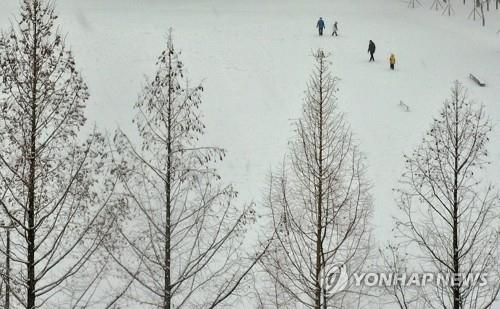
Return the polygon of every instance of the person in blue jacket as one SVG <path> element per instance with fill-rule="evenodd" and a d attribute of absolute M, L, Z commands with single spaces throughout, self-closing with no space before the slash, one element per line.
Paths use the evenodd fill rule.
<path fill-rule="evenodd" d="M 323 35 L 323 31 L 325 27 L 325 23 L 322 18 L 323 17 L 320 17 L 317 23 L 317 24 L 316 28 L 317 27 L 319 31 L 319 35 L 321 36 Z"/>

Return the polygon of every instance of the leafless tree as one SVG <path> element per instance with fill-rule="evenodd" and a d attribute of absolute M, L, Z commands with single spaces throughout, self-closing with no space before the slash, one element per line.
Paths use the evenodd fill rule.
<path fill-rule="evenodd" d="M 446 100 L 438 118 L 434 120 L 433 125 L 411 156 L 405 156 L 406 166 L 398 191 L 400 195 L 399 204 L 403 214 L 397 222 L 397 228 L 403 238 L 412 259 L 409 263 L 420 266 L 422 271 L 431 271 L 458 279 L 451 282 L 431 285 L 425 289 L 422 297 L 425 301 L 424 308 L 450 308 L 457 309 L 472 308 L 476 309 L 489 308 L 497 297 L 500 289 L 499 272 L 499 195 L 491 185 L 482 185 L 481 172 L 488 166 L 487 155 L 487 145 L 492 127 L 485 114 L 483 106 L 478 106 L 467 97 L 467 92 L 460 83 L 456 82 L 453 87 L 450 100 Z M 488 284 L 484 285 L 483 280 L 468 280 L 479 274 L 487 274 Z"/>
<path fill-rule="evenodd" d="M 405 309 L 418 308 L 421 303 L 420 300 L 420 292 L 418 287 L 411 286 L 407 286 L 405 278 L 411 276 L 411 266 L 408 260 L 408 253 L 400 251 L 400 245 L 390 244 L 383 250 L 379 250 L 382 263 L 381 268 L 383 273 L 387 274 L 390 279 L 386 285 L 382 285 L 383 290 L 380 296 L 382 298 L 387 299 L 386 303 L 394 303 L 399 309 Z M 398 276 L 396 280 L 395 278 L 389 276 Z"/>
<path fill-rule="evenodd" d="M 477 18 L 481 18 L 481 23 L 484 28 L 486 21 L 486 16 L 484 8 L 486 4 L 486 11 L 490 11 L 490 6 L 491 0 L 471 0 L 472 8 L 467 18 L 475 20 Z M 442 9 L 442 15 L 446 15 L 450 16 L 456 13 L 452 5 L 451 0 L 433 0 L 431 7 L 431 9 L 437 10 Z M 415 7 L 414 0 L 410 0 L 408 6 L 408 7 L 413 8 Z M 496 5 L 496 9 L 498 9 L 500 2 L 500 0 L 495 0 Z M 463 0 L 463 5 L 467 4 L 466 0 Z"/>
<path fill-rule="evenodd" d="M 455 13 L 455 12 L 452 5 L 452 0 L 443 0 L 445 4 L 443 10 L 442 15 L 448 14 L 446 15 L 450 16 Z"/>
<path fill-rule="evenodd" d="M 442 8 L 444 7 L 442 3 L 441 4 L 441 0 L 433 0 L 433 2 L 430 8 L 435 10 L 437 11 Z M 443 0 L 443 3 L 447 3 L 445 2 L 447 1 Z M 443 13 L 445 12 L 444 10 Z"/>
<path fill-rule="evenodd" d="M 422 6 L 422 5 L 419 0 L 409 0 L 408 3 L 408 7 L 410 8 L 414 8 L 417 6 L 415 5 L 421 6 Z"/>
<path fill-rule="evenodd" d="M 79 137 L 79 132 L 86 122 L 84 111 L 88 97 L 87 87 L 75 66 L 74 58 L 66 46 L 64 38 L 57 29 L 53 2 L 36 0 L 23 0 L 21 4 L 19 20 L 15 21 L 11 29 L 0 36 L 0 191 L 3 195 L 0 200 L 0 206 L 8 224 L 12 227 L 10 235 L 10 282 L 22 289 L 11 289 L 13 308 L 75 308 L 90 307 L 90 301 L 102 274 L 100 257 L 96 254 L 100 246 L 107 238 L 114 217 L 107 206 L 111 205 L 114 182 L 109 180 L 110 166 L 105 164 L 107 153 L 103 136 L 94 130 L 87 139 Z M 6 241 L 2 235 L 1 254 L 6 256 Z"/>
<path fill-rule="evenodd" d="M 485 24 L 485 18 L 484 5 L 486 2 L 487 6 L 487 10 L 489 11 L 489 0 L 480 0 L 480 9 L 482 25 L 484 28 Z"/>
<path fill-rule="evenodd" d="M 476 17 L 480 17 L 481 19 L 482 26 L 484 27 L 486 22 L 485 19 L 484 5 L 486 2 L 487 6 L 487 10 L 489 11 L 489 1 L 487 0 L 473 0 L 472 3 L 473 3 L 473 7 L 471 11 L 468 16 L 469 20 L 471 18 L 473 18 L 473 20 L 476 20 Z"/>
<path fill-rule="evenodd" d="M 365 175 L 362 160 L 349 127 L 343 115 L 338 111 L 335 94 L 337 90 L 337 79 L 330 73 L 328 57 L 321 49 L 314 53 L 316 63 L 315 70 L 308 84 L 302 118 L 296 122 L 296 135 L 280 171 L 271 177 L 267 198 L 267 202 L 275 234 L 275 240 L 261 261 L 261 265 L 276 288 L 269 287 L 268 291 L 275 294 L 277 290 L 280 296 L 276 303 L 270 298 L 270 306 L 278 308 L 284 306 L 278 302 L 291 297 L 296 308 L 355 308 L 360 306 L 359 295 L 354 287 L 348 285 L 347 290 L 331 295 L 322 281 L 328 275 L 329 265 L 340 263 L 345 264 L 352 273 L 361 269 L 368 255 L 370 230 L 368 221 L 371 215 L 372 205 L 371 197 L 368 193 L 369 185 Z"/>
<path fill-rule="evenodd" d="M 115 141 L 124 159 L 128 164 L 123 170 L 120 187 L 129 204 L 129 218 L 118 227 L 121 238 L 119 255 L 113 254 L 114 260 L 134 282 L 126 294 L 126 300 L 143 308 L 212 308 L 232 303 L 240 285 L 262 254 L 247 256 L 242 245 L 246 229 L 254 222 L 254 211 L 251 205 L 240 208 L 233 204 L 237 194 L 231 185 L 223 185 L 220 177 L 214 167 L 215 162 L 223 160 L 225 152 L 222 148 L 200 146 L 199 140 L 205 130 L 200 111 L 202 85 L 190 86 L 184 76 L 184 67 L 174 46 L 170 31 L 167 46 L 158 59 L 156 72 L 152 80 L 146 84 L 135 106 L 137 113 L 134 121 L 137 126 L 140 142 L 138 146 L 121 131 L 116 136 Z"/>

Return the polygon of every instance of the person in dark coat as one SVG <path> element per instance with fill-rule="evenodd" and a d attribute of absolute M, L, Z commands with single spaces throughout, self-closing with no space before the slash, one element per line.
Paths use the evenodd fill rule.
<path fill-rule="evenodd" d="M 375 44 L 371 39 L 369 42 L 368 52 L 370 53 L 370 58 L 369 62 L 374 61 L 375 61 L 374 56 L 375 51 L 376 47 Z"/>
<path fill-rule="evenodd" d="M 321 36 L 323 35 L 323 31 L 325 27 L 325 23 L 322 18 L 323 17 L 320 17 L 317 23 L 317 27 L 319 31 L 319 35 Z"/>

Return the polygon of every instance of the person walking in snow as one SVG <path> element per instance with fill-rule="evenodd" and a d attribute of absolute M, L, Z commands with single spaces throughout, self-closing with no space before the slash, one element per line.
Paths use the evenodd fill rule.
<path fill-rule="evenodd" d="M 368 49 L 368 53 L 370 53 L 370 58 L 369 62 L 374 61 L 375 61 L 374 56 L 374 55 L 376 48 L 375 43 L 371 40 L 370 39 Z"/>
<path fill-rule="evenodd" d="M 396 59 L 394 54 L 391 54 L 389 59 L 390 67 L 391 70 L 394 70 L 394 66 L 395 66 Z"/>
<path fill-rule="evenodd" d="M 333 25 L 333 29 L 332 36 L 338 36 L 337 32 L 338 30 L 338 24 L 336 20 Z"/>
<path fill-rule="evenodd" d="M 317 23 L 317 24 L 316 28 L 317 27 L 319 31 L 319 35 L 321 36 L 323 35 L 323 31 L 325 27 L 325 23 L 322 18 L 323 17 L 320 17 Z"/>

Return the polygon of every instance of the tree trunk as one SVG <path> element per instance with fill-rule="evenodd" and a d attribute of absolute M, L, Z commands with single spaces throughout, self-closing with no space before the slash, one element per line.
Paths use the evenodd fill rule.
<path fill-rule="evenodd" d="M 36 238 L 35 231 L 35 197 L 36 157 L 36 129 L 37 123 L 36 119 L 37 95 L 37 80 L 38 76 L 37 49 L 38 41 L 37 16 L 38 2 L 35 0 L 33 4 L 33 14 L 34 18 L 33 25 L 32 77 L 31 118 L 30 139 L 29 164 L 28 195 L 28 201 L 27 218 L 28 222 L 27 241 L 28 260 L 27 267 L 28 282 L 27 283 L 27 309 L 36 309 L 36 299 L 35 254 L 36 246 L 35 242 Z"/>
<path fill-rule="evenodd" d="M 481 11 L 482 25 L 484 28 L 485 24 L 485 18 L 484 9 L 484 5 L 482 1 L 480 7 Z"/>
<path fill-rule="evenodd" d="M 172 121 L 171 117 L 172 99 L 172 88 L 173 86 L 171 81 L 172 75 L 171 69 L 172 65 L 171 53 L 169 47 L 169 65 L 168 63 L 169 73 L 168 98 L 167 107 L 167 158 L 166 185 L 165 183 L 166 191 L 166 219 L 165 242 L 165 262 L 164 291 L 164 309 L 171 309 L 171 297 L 172 299 L 171 290 L 171 205 L 171 176 L 172 162 L 171 157 L 172 151 L 171 147 L 172 143 L 171 129 Z"/>
<path fill-rule="evenodd" d="M 5 261 L 6 275 L 5 282 L 6 286 L 5 291 L 5 303 L 4 305 L 5 309 L 10 309 L 10 228 L 8 228 L 6 232 L 7 232 L 6 241 L 6 263 Z"/>
<path fill-rule="evenodd" d="M 316 282 L 315 309 L 321 309 L 322 290 L 321 283 L 322 259 L 322 198 L 323 194 L 322 189 L 323 165 L 323 102 L 323 63 L 324 59 L 321 57 L 320 64 L 320 71 L 319 82 L 320 86 L 319 93 L 319 105 L 320 103 L 319 112 L 319 158 L 318 166 L 319 164 L 318 181 L 317 208 L 317 216 L 316 255 Z"/>
<path fill-rule="evenodd" d="M 459 126 L 458 128 L 459 121 L 458 108 L 455 111 L 455 127 L 454 160 L 454 175 L 453 198 L 453 267 L 454 275 L 458 275 L 460 270 L 459 254 L 458 249 L 458 224 L 459 226 L 458 217 L 458 210 L 459 206 L 458 195 L 459 168 L 459 138 L 458 134 Z M 460 288 L 456 281 L 456 276 L 453 283 L 453 309 L 461 309 L 461 301 Z"/>

